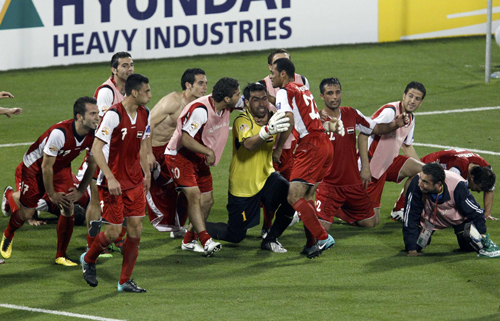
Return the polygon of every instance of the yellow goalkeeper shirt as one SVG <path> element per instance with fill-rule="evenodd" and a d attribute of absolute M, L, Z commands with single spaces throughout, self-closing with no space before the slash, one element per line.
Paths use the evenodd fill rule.
<path fill-rule="evenodd" d="M 258 148 L 251 152 L 243 146 L 243 141 L 248 138 L 258 134 L 262 127 L 256 124 L 251 114 L 246 110 L 235 119 L 232 129 L 233 139 L 233 148 L 229 179 L 229 192 L 233 195 L 239 197 L 249 197 L 253 196 L 261 190 L 270 174 L 274 172 L 272 157 L 275 136 L 272 136 Z"/>

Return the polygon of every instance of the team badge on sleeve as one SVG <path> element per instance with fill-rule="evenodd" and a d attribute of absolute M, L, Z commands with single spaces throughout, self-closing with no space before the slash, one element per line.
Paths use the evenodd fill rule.
<path fill-rule="evenodd" d="M 101 129 L 101 133 L 105 136 L 111 135 L 110 134 L 110 128 L 108 127 L 104 127 Z"/>
<path fill-rule="evenodd" d="M 191 129 L 193 130 L 197 130 L 199 127 L 199 123 L 196 121 L 194 121 L 191 125 Z"/>
<path fill-rule="evenodd" d="M 58 147 L 54 145 L 50 145 L 52 146 L 49 146 L 49 150 L 55 153 L 57 153 L 59 149 L 58 148 Z"/>
<path fill-rule="evenodd" d="M 239 131 L 244 133 L 245 132 L 249 130 L 251 128 L 246 124 L 241 124 L 238 129 L 239 129 Z"/>
<path fill-rule="evenodd" d="M 276 107 L 277 110 L 280 110 L 281 108 L 281 102 L 278 102 L 275 107 Z"/>

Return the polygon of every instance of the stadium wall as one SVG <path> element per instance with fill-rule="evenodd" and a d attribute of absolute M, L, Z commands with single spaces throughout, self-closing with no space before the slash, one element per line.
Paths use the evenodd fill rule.
<path fill-rule="evenodd" d="M 0 0 L 0 70 L 16 69 L 108 61 L 112 53 L 119 51 L 128 51 L 137 59 L 189 56 L 204 54 L 217 54 L 284 47 L 290 48 L 340 44 L 369 43 L 476 34 L 484 34 L 486 18 L 486 1 L 457 0 L 453 1 L 437 0 L 230 0 L 4 0 Z M 500 0 L 494 0 L 494 31 L 500 20 Z"/>

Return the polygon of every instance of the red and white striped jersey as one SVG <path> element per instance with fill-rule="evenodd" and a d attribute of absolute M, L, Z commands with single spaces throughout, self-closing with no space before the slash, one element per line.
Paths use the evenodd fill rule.
<path fill-rule="evenodd" d="M 131 118 L 121 103 L 119 103 L 110 107 L 104 116 L 96 134 L 97 138 L 107 143 L 103 148 L 103 152 L 107 162 L 113 174 L 120 184 L 122 190 L 127 190 L 135 187 L 143 182 L 144 178 L 140 161 L 140 153 L 141 143 L 143 139 L 150 135 L 150 125 L 149 110 L 143 106 L 139 106 L 135 119 Z M 98 176 L 98 185 L 103 186 L 107 186 L 107 181 L 101 170 Z"/>
<path fill-rule="evenodd" d="M 321 122 L 319 112 L 313 96 L 307 87 L 307 86 L 292 82 L 287 84 L 284 88 L 279 90 L 276 96 L 276 107 L 278 111 L 292 112 L 294 117 L 294 135 L 297 140 L 313 132 L 324 132 L 324 128 Z"/>
<path fill-rule="evenodd" d="M 92 146 L 94 138 L 94 131 L 89 132 L 86 136 L 80 137 L 76 132 L 74 120 L 70 119 L 58 123 L 52 126 L 33 143 L 23 157 L 23 162 L 26 167 L 30 167 L 34 169 L 41 170 L 41 166 L 43 159 L 44 153 L 48 155 L 56 157 L 56 161 L 53 167 L 54 173 L 71 166 L 71 162 L 83 151 L 87 148 Z"/>

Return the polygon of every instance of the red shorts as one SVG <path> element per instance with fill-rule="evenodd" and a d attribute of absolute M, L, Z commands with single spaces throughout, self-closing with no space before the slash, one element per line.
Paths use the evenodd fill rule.
<path fill-rule="evenodd" d="M 43 182 L 43 176 L 41 170 L 37 170 L 33 168 L 29 168 L 23 165 L 22 167 L 21 182 L 19 190 L 20 190 L 20 203 L 27 208 L 36 208 L 39 200 L 45 195 L 45 188 Z M 54 173 L 53 180 L 54 192 L 68 192 L 70 187 L 74 187 L 71 169 L 72 168 L 68 167 Z"/>
<path fill-rule="evenodd" d="M 205 160 L 200 158 L 195 161 L 191 161 L 181 154 L 179 152 L 176 156 L 169 155 L 165 155 L 165 162 L 171 174 L 177 188 L 190 187 L 198 187 L 201 193 L 211 192 L 213 189 L 212 182 L 212 178 L 209 166 L 205 164 Z"/>
<path fill-rule="evenodd" d="M 294 155 L 294 163 L 290 179 L 290 181 L 298 180 L 306 182 L 314 185 L 315 184 L 322 181 L 329 171 L 333 161 L 333 148 L 327 136 L 323 133 L 312 133 L 299 140 Z"/>
<path fill-rule="evenodd" d="M 392 163 L 386 171 L 378 180 L 372 177 L 372 181 L 369 185 L 367 191 L 369 195 L 371 200 L 374 204 L 374 208 L 379 208 L 381 205 L 380 201 L 384 186 L 385 181 L 391 182 L 395 182 L 399 184 L 404 179 L 398 179 L 400 171 L 406 162 L 410 157 L 402 155 L 398 155 L 398 156 L 394 158 Z"/>
<path fill-rule="evenodd" d="M 273 166 L 275 170 L 281 174 L 285 179 L 289 181 L 293 166 L 294 163 L 293 152 L 295 148 L 296 144 L 296 140 L 294 140 L 290 149 L 284 149 L 282 150 L 282 154 L 280 158 L 280 164 L 273 162 Z"/>
<path fill-rule="evenodd" d="M 340 218 L 350 224 L 352 224 L 358 221 L 369 219 L 375 215 L 373 208 L 374 208 L 373 204 L 370 199 L 362 184 L 345 186 L 336 186 L 323 182 L 322 182 L 316 191 L 316 206 L 319 218 L 324 221 L 332 223 L 334 216 Z"/>
<path fill-rule="evenodd" d="M 111 195 L 107 189 L 98 185 L 99 198 L 101 202 L 102 218 L 107 222 L 114 225 L 121 225 L 126 217 L 141 217 L 145 216 L 145 205 L 144 184 L 140 184 L 133 188 L 123 191 L 122 190 L 122 195 Z"/>

